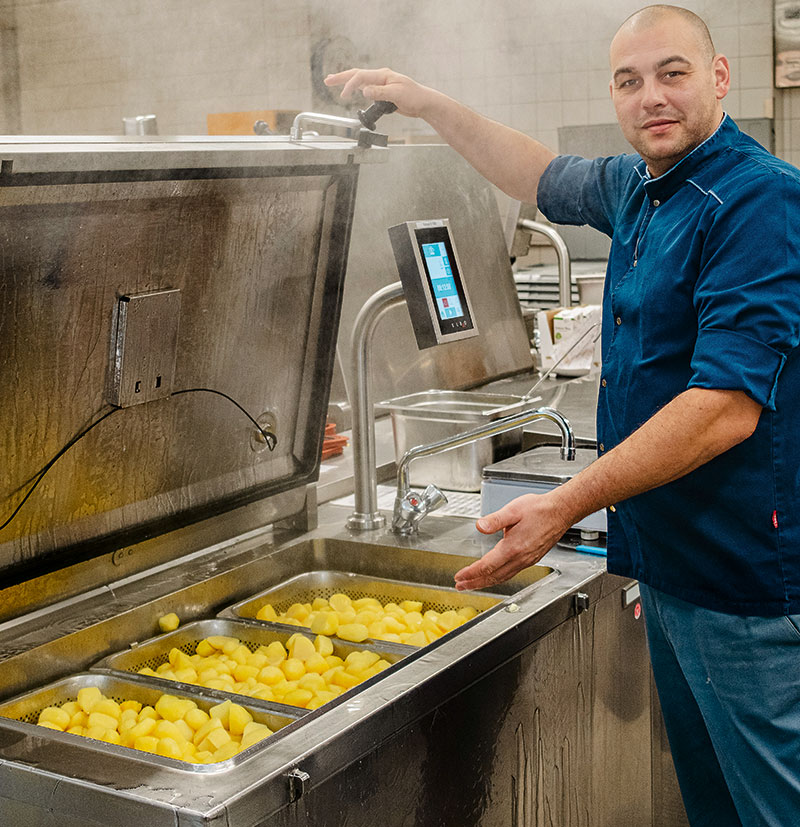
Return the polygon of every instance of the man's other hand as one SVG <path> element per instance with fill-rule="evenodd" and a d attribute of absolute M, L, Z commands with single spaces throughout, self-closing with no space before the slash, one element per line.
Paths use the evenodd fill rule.
<path fill-rule="evenodd" d="M 326 76 L 324 83 L 328 86 L 343 86 L 340 97 L 346 101 L 350 100 L 356 92 L 360 91 L 369 100 L 386 100 L 395 104 L 399 113 L 411 117 L 421 117 L 428 99 L 436 93 L 432 90 L 419 84 L 410 78 L 386 68 L 376 69 L 364 69 L 354 68 Z"/>

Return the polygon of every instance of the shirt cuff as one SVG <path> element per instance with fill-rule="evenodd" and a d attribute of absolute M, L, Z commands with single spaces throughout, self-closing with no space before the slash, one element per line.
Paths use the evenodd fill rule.
<path fill-rule="evenodd" d="M 771 410 L 775 409 L 774 400 L 779 376 L 786 359 L 785 355 L 765 344 L 742 334 L 722 329 L 700 329 L 691 364 L 693 374 L 688 386 L 711 389 L 732 390 L 741 390 L 761 405 Z"/>

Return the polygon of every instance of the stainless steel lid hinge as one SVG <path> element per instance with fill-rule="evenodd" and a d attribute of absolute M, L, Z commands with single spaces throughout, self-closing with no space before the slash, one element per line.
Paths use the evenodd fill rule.
<path fill-rule="evenodd" d="M 590 603 L 590 599 L 588 594 L 582 592 L 578 592 L 573 597 L 573 605 L 576 616 L 589 609 Z"/>
<path fill-rule="evenodd" d="M 298 768 L 295 768 L 287 774 L 288 787 L 290 803 L 298 801 L 309 789 L 310 775 L 306 772 Z"/>

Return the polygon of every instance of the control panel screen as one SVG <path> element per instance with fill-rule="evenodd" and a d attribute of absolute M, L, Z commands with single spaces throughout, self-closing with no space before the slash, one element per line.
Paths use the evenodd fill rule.
<path fill-rule="evenodd" d="M 472 329 L 473 325 L 466 302 L 461 276 L 458 270 L 447 229 L 443 227 L 417 229 L 415 233 L 424 264 L 431 296 L 437 311 L 440 329 L 443 334 L 452 333 Z"/>
<path fill-rule="evenodd" d="M 464 316 L 452 270 L 452 266 L 443 241 L 422 245 L 422 251 L 433 290 L 433 294 L 440 319 L 446 319 Z"/>

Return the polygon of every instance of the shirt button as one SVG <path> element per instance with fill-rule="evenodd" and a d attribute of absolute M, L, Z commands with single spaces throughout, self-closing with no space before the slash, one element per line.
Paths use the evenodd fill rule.
<path fill-rule="evenodd" d="M 614 505 L 610 505 L 609 508 L 609 510 L 613 513 L 617 512 L 616 511 L 616 509 Z"/>
<path fill-rule="evenodd" d="M 607 386 L 607 382 L 605 378 L 604 377 L 601 381 L 602 388 Z"/>
<path fill-rule="evenodd" d="M 605 444 L 601 442 L 598 446 L 600 452 L 602 452 L 605 450 L 604 445 Z"/>
<path fill-rule="evenodd" d="M 622 322 L 621 317 L 616 317 L 616 319 L 615 321 L 618 326 L 622 324 Z"/>
<path fill-rule="evenodd" d="M 655 199 L 657 200 L 653 200 L 652 205 L 655 207 L 659 207 L 661 203 L 660 200 L 659 200 Z"/>

